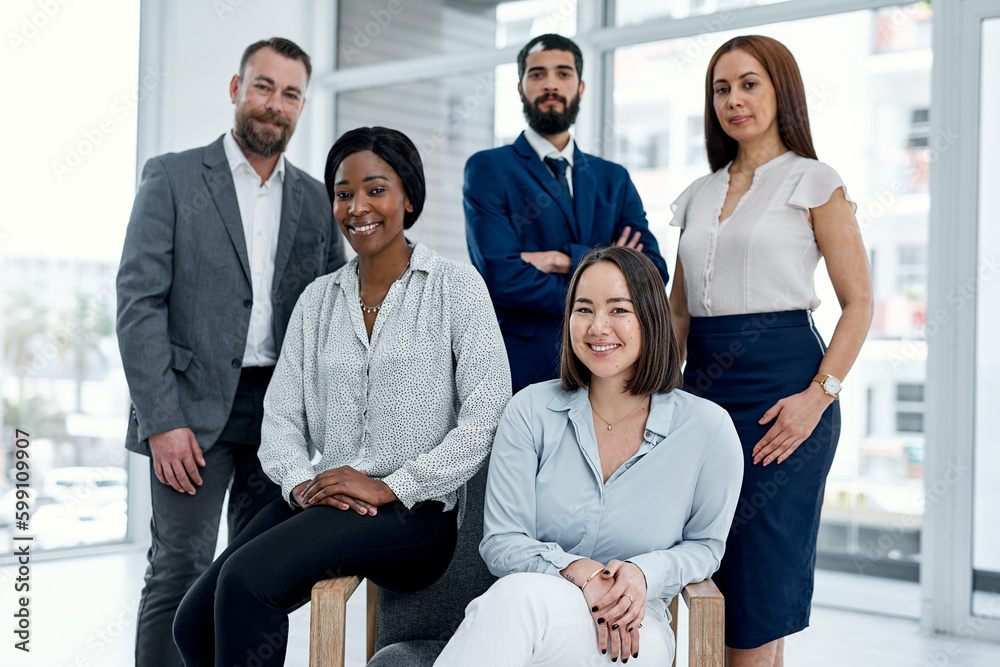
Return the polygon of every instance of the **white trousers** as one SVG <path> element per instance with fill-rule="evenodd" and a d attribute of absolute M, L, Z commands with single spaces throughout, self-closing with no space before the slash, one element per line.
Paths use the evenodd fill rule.
<path fill-rule="evenodd" d="M 518 573 L 502 577 L 486 592 L 468 605 L 464 620 L 435 663 L 435 667 L 573 667 L 578 666 L 611 667 L 610 655 L 600 653 L 596 626 L 579 588 L 560 577 L 546 574 Z M 648 601 L 640 635 L 639 658 L 628 657 L 628 667 L 668 667 L 672 662 L 675 646 L 665 605 L 661 600 Z"/>

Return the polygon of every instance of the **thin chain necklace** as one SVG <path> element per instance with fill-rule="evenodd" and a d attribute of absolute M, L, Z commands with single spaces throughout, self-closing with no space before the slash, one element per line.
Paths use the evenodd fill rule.
<path fill-rule="evenodd" d="M 375 314 L 379 311 L 384 300 L 374 307 L 370 307 L 366 305 L 360 295 L 360 278 L 359 280 L 359 302 L 362 312 L 368 314 Z M 401 279 L 410 268 L 410 262 L 409 258 L 403 271 L 395 281 L 393 281 L 394 283 Z M 358 269 L 358 276 L 359 274 L 359 267 Z M 411 254 L 411 260 L 412 258 L 412 252 Z"/>
<path fill-rule="evenodd" d="M 642 405 L 643 405 L 647 397 L 643 396 L 637 404 L 624 416 L 614 422 L 610 422 L 598 413 L 592 402 L 591 405 L 593 413 L 607 425 L 609 431 L 613 430 L 613 426 L 619 424 L 632 414 Z M 589 391 L 588 396 L 589 398 Z"/>

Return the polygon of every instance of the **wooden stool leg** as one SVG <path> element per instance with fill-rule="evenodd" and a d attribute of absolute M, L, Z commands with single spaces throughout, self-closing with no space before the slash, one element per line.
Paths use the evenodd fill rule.
<path fill-rule="evenodd" d="M 357 576 L 323 580 L 314 585 L 311 595 L 310 632 L 310 648 L 309 667 L 343 667 L 345 658 L 346 616 L 347 601 L 362 581 Z"/>
<path fill-rule="evenodd" d="M 367 661 L 371 660 L 375 652 L 376 640 L 377 616 L 378 594 L 378 587 L 369 580 L 367 583 L 366 593 L 367 619 Z"/>
<path fill-rule="evenodd" d="M 668 608 L 670 615 L 670 627 L 675 639 L 675 651 L 671 666 L 672 667 L 676 667 L 676 645 L 677 635 L 678 613 L 678 596 L 675 596 L 669 604 Z"/>
<path fill-rule="evenodd" d="M 689 648 L 689 665 L 699 667 L 724 667 L 725 655 L 725 609 L 724 598 L 712 580 L 708 579 L 702 582 L 688 585 L 683 592 L 683 596 L 690 609 Z"/>

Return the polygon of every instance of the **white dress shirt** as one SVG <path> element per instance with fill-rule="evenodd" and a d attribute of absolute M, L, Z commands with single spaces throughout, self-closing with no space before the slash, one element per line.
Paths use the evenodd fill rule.
<path fill-rule="evenodd" d="M 701 317 L 816 309 L 821 303 L 815 292 L 814 276 L 821 254 L 809 217 L 809 210 L 826 204 L 835 190 L 845 186 L 838 174 L 827 164 L 788 151 L 756 168 L 751 186 L 737 204 L 731 215 L 720 223 L 719 219 L 729 186 L 729 165 L 692 183 L 671 206 L 675 216 L 670 224 L 682 228 L 678 252 L 683 267 L 685 292 L 690 316 Z"/>
<path fill-rule="evenodd" d="M 414 246 L 408 269 L 391 287 L 381 305 L 369 340 L 359 302 L 358 258 L 309 285 L 300 297 L 290 319 L 281 354 L 266 394 L 259 459 L 266 474 L 281 487 L 286 500 L 297 485 L 328 469 L 348 465 L 386 483 L 408 509 L 419 501 L 436 500 L 453 509 L 465 482 L 479 470 L 489 453 L 497 424 L 511 392 L 511 377 L 503 341 L 486 286 L 473 266 L 444 259 L 419 242 Z M 321 454 L 319 462 L 313 466 L 306 447 L 310 441 Z"/>
<path fill-rule="evenodd" d="M 560 151 L 545 137 L 533 129 L 529 127 L 524 130 L 525 137 L 529 144 L 535 151 L 544 164 L 545 158 L 564 159 L 568 162 L 568 167 L 565 173 L 569 185 L 570 195 L 573 196 L 573 179 L 572 175 L 573 165 L 573 156 L 575 144 L 575 140 L 571 136 L 565 147 Z M 545 164 L 546 168 L 551 172 L 552 170 Z"/>
<path fill-rule="evenodd" d="M 642 442 L 635 454 L 604 481 L 588 390 L 566 392 L 558 379 L 525 387 L 510 401 L 498 428 L 490 461 L 485 501 L 484 534 L 479 550 L 490 571 L 499 577 L 515 572 L 533 572 L 556 575 L 574 561 L 588 557 L 605 564 L 613 559 L 630 560 L 644 571 L 648 598 L 668 601 L 688 583 L 701 581 L 713 574 L 720 564 L 742 484 L 743 455 L 739 437 L 727 412 L 715 404 L 680 390 L 653 395 Z"/>
<path fill-rule="evenodd" d="M 283 195 L 282 191 L 285 166 L 284 155 L 280 156 L 273 172 L 264 184 L 243 153 L 230 131 L 224 135 L 223 144 L 234 181 L 250 266 L 253 301 L 250 324 L 243 359 L 243 366 L 272 366 L 278 360 L 277 348 L 273 333 L 273 311 L 271 293 Z"/>

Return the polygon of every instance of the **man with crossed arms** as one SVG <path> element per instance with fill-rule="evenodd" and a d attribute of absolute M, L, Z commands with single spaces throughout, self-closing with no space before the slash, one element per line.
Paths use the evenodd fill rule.
<path fill-rule="evenodd" d="M 639 196 L 624 167 L 580 151 L 568 130 L 575 121 L 584 90 L 582 53 L 575 43 L 561 35 L 548 34 L 531 39 L 518 55 L 518 89 L 528 126 L 514 144 L 477 153 L 468 160 L 465 170 L 464 201 L 467 242 L 471 259 L 488 286 L 496 310 L 510 362 L 514 393 L 530 384 L 558 377 L 564 307 L 569 279 L 582 257 L 597 245 L 627 245 L 643 252 L 653 261 L 666 283 L 669 274 L 650 231 Z"/>

